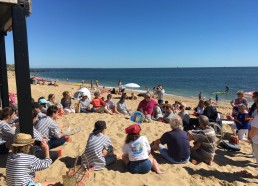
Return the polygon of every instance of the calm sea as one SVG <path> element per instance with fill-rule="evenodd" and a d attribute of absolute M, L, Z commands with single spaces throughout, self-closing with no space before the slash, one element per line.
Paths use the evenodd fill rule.
<path fill-rule="evenodd" d="M 223 92 L 228 85 L 229 89 L 229 94 L 219 94 L 219 99 L 226 100 L 230 100 L 236 97 L 235 95 L 238 90 L 248 91 L 257 90 L 258 88 L 258 67 L 222 67 L 220 68 L 145 68 L 113 69 L 93 69 L 81 68 L 79 69 L 75 68 L 55 69 L 32 69 L 34 70 L 38 70 L 38 72 L 32 72 L 32 75 L 36 75 L 42 77 L 54 80 L 66 81 L 68 77 L 70 82 L 80 83 L 82 79 L 87 81 L 85 82 L 90 84 L 90 80 L 98 80 L 100 85 L 110 87 L 117 86 L 119 79 L 123 84 L 130 83 L 136 83 L 141 86 L 140 90 L 145 90 L 145 87 L 152 88 L 160 84 L 164 87 L 166 93 L 181 96 L 196 97 L 201 90 L 203 96 L 207 98 L 211 97 L 211 98 L 215 99 L 215 95 L 211 94 L 214 92 Z"/>

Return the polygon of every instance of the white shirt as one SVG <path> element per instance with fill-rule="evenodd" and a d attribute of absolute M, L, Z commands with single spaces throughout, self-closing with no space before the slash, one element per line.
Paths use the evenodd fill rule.
<path fill-rule="evenodd" d="M 252 116 L 253 117 L 255 118 L 252 120 L 251 121 L 251 127 L 253 127 L 258 128 L 258 109 L 257 109 L 253 111 Z M 258 144 L 258 134 L 256 134 L 256 135 L 252 137 L 252 141 L 254 144 Z"/>
<path fill-rule="evenodd" d="M 158 100 L 163 100 L 163 96 L 165 92 L 165 90 L 163 89 L 161 90 L 157 90 L 156 93 L 158 96 Z"/>
<path fill-rule="evenodd" d="M 149 155 L 149 152 L 151 149 L 147 139 L 145 136 L 140 136 L 138 139 L 127 144 L 124 144 L 123 148 L 122 149 L 124 154 L 128 154 L 130 162 L 131 161 L 138 161 L 148 159 Z"/>

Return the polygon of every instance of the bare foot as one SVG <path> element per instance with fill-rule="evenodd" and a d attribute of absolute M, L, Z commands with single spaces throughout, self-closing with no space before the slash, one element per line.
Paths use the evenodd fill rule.
<path fill-rule="evenodd" d="M 164 172 L 160 171 L 158 172 L 156 173 L 158 174 L 164 174 Z"/>
<path fill-rule="evenodd" d="M 198 163 L 197 161 L 193 159 L 192 161 L 191 159 L 191 163 L 195 165 L 199 164 Z"/>

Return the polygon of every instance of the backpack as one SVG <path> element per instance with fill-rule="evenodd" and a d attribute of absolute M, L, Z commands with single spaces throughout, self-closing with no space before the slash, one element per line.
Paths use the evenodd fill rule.
<path fill-rule="evenodd" d="M 226 142 L 223 140 L 218 144 L 218 148 L 233 152 L 240 151 L 241 149 L 241 147 L 239 145 L 230 143 L 228 142 Z"/>

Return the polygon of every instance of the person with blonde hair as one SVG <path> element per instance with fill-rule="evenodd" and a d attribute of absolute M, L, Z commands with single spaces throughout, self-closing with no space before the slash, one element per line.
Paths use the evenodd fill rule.
<path fill-rule="evenodd" d="M 20 134 L 17 134 L 13 144 L 12 145 L 12 153 L 10 153 L 7 160 L 6 169 L 6 177 L 7 185 L 10 186 L 16 186 L 20 185 L 25 186 L 45 186 L 51 184 L 55 184 L 56 182 L 34 183 L 35 176 L 35 172 L 38 171 L 43 170 L 47 168 L 52 164 L 52 160 L 50 159 L 49 152 L 49 148 L 46 142 L 41 142 L 41 146 L 45 153 L 45 157 L 44 159 L 40 159 L 34 156 L 29 154 L 30 150 L 31 147 L 34 142 L 34 139 L 32 139 L 31 135 L 22 133 L 18 133 Z"/>
<path fill-rule="evenodd" d="M 165 133 L 161 136 L 162 137 L 151 144 L 153 150 L 159 150 L 160 154 L 170 163 L 177 164 L 183 164 L 188 162 L 190 158 L 190 147 L 189 140 L 187 134 L 183 129 L 183 122 L 180 116 L 176 115 L 174 115 L 171 119 L 169 123 L 172 130 Z M 163 145 L 167 144 L 167 148 Z"/>

